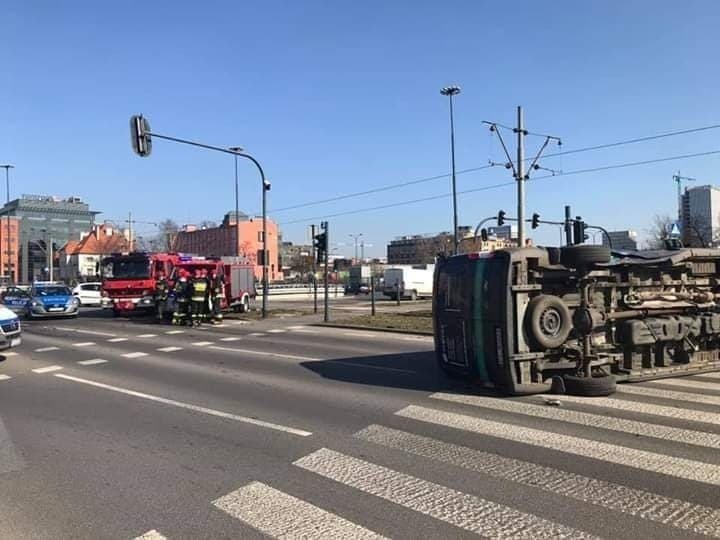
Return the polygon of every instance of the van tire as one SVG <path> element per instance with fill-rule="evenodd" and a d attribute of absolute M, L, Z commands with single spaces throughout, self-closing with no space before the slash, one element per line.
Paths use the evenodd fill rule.
<path fill-rule="evenodd" d="M 242 297 L 242 302 L 240 306 L 240 312 L 243 313 L 248 313 L 250 310 L 249 303 L 249 299 L 247 295 L 246 295 Z"/>
<path fill-rule="evenodd" d="M 416 301 L 418 297 L 417 298 L 417 293 L 414 289 L 410 294 L 410 300 L 414 302 L 415 301 Z"/>
<path fill-rule="evenodd" d="M 610 249 L 604 246 L 594 245 L 574 245 L 561 248 L 560 256 L 560 260 L 563 265 L 569 268 L 582 268 L 596 264 L 607 263 L 610 261 L 611 257 Z"/>
<path fill-rule="evenodd" d="M 552 295 L 538 295 L 530 300 L 525 315 L 525 329 L 533 350 L 537 352 L 560 347 L 565 343 L 572 329 L 572 318 L 568 307 L 559 297 Z"/>
<path fill-rule="evenodd" d="M 616 392 L 616 383 L 615 376 L 604 374 L 600 376 L 584 377 L 569 375 L 565 375 L 563 380 L 565 388 L 565 392 L 569 395 L 573 395 L 589 397 L 595 397 L 611 395 Z"/>

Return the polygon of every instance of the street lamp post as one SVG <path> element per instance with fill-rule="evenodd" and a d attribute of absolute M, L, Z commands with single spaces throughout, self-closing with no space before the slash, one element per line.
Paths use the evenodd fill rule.
<path fill-rule="evenodd" d="M 238 172 L 238 153 L 243 152 L 245 148 L 239 147 L 230 147 L 229 150 L 234 153 L 234 164 L 235 196 L 235 212 L 236 234 L 236 240 L 235 253 L 236 257 L 240 257 L 239 218 L 238 220 L 239 211 L 239 195 Z"/>
<path fill-rule="evenodd" d="M 6 189 L 6 209 L 7 213 L 6 220 L 6 258 L 5 262 L 8 274 L 11 278 L 11 282 L 14 283 L 14 277 L 10 257 L 11 253 L 10 236 L 10 224 L 9 201 L 9 169 L 14 168 L 14 166 L 10 164 L 2 164 L 0 167 L 5 169 Z"/>
<path fill-rule="evenodd" d="M 350 237 L 353 238 L 354 242 L 354 264 L 357 264 L 358 258 L 358 242 L 359 238 L 363 236 L 363 232 L 358 234 L 349 234 Z"/>
<path fill-rule="evenodd" d="M 461 91 L 460 86 L 449 86 L 441 89 L 440 93 L 444 96 L 449 97 L 450 123 L 451 151 L 452 190 L 453 208 L 453 228 L 454 254 L 458 254 L 458 223 L 457 204 L 456 181 L 455 154 L 454 129 L 453 96 L 458 95 Z"/>

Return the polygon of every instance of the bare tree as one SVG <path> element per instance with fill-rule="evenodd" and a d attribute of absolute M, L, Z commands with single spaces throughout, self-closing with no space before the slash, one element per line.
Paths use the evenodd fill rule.
<path fill-rule="evenodd" d="M 646 232 L 648 237 L 646 241 L 646 247 L 649 249 L 663 249 L 665 246 L 665 241 L 669 236 L 669 232 L 675 220 L 666 214 L 656 214 L 652 219 L 650 228 Z"/>
<path fill-rule="evenodd" d="M 164 219 L 158 225 L 158 233 L 155 245 L 162 248 L 166 251 L 172 251 L 175 238 L 179 230 L 178 224 L 173 219 Z"/>

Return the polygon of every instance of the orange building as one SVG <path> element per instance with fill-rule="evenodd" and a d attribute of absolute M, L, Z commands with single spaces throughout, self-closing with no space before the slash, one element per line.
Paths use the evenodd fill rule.
<path fill-rule="evenodd" d="M 174 239 L 173 250 L 177 252 L 216 257 L 240 255 L 247 263 L 256 265 L 255 274 L 258 279 L 262 279 L 262 217 L 251 218 L 241 212 L 236 220 L 233 212 L 226 215 L 221 225 L 217 227 L 199 229 L 193 225 L 185 225 L 182 230 L 178 232 Z M 283 280 L 283 276 L 279 258 L 279 231 L 276 223 L 267 218 L 268 254 L 267 269 L 269 281 Z"/>
<path fill-rule="evenodd" d="M 19 235 L 18 233 L 20 221 L 19 217 L 9 217 L 5 216 L 0 219 L 0 274 L 9 278 L 14 282 L 17 278 L 19 270 Z"/>

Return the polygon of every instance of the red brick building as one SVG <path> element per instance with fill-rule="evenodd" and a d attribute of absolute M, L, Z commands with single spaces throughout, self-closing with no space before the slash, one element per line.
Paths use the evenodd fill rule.
<path fill-rule="evenodd" d="M 199 229 L 193 225 L 185 225 L 183 229 L 177 233 L 173 243 L 173 250 L 177 252 L 194 254 L 204 256 L 233 256 L 237 254 L 250 264 L 256 264 L 255 274 L 258 279 L 262 279 L 262 217 L 251 218 L 241 212 L 235 221 L 234 212 L 226 215 L 221 225 L 217 227 Z M 275 281 L 284 279 L 279 259 L 279 231 L 276 223 L 268 219 L 267 223 L 268 281 Z"/>
<path fill-rule="evenodd" d="M 0 219 L 0 274 L 17 281 L 19 269 L 19 229 L 20 219 L 17 217 L 9 217 L 5 216 Z"/>

